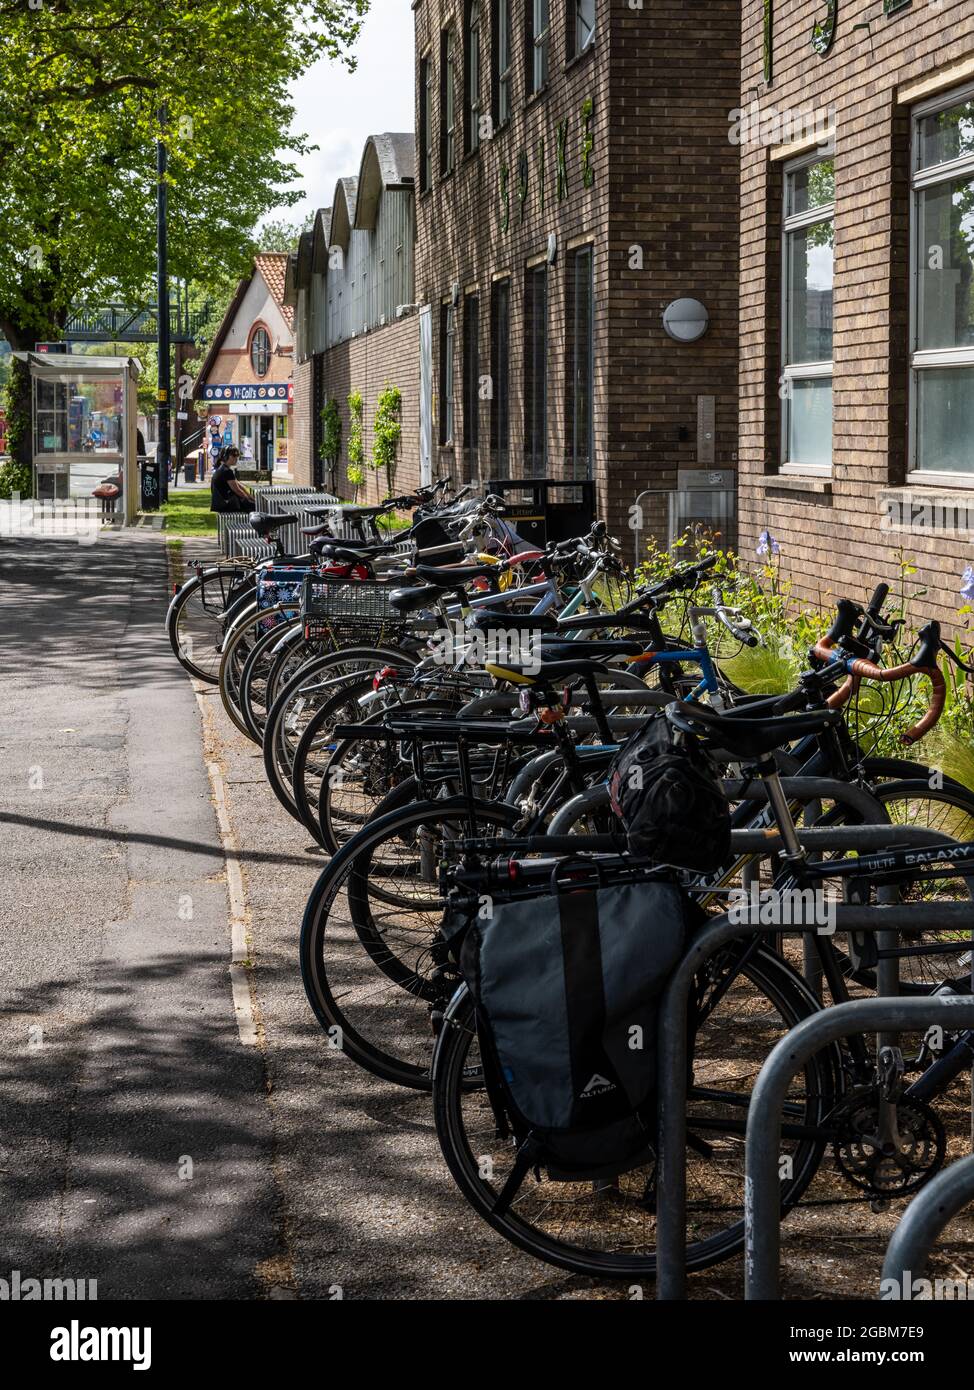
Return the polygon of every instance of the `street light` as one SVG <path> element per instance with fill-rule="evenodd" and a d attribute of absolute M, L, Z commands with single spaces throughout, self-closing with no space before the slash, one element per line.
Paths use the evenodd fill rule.
<path fill-rule="evenodd" d="M 157 143 L 157 337 L 158 359 L 157 404 L 158 431 L 157 460 L 159 471 L 159 493 L 160 505 L 168 500 L 168 485 L 171 451 L 170 433 L 171 427 L 171 394 L 167 216 L 167 191 L 166 176 L 168 164 L 168 154 L 165 142 L 166 106 L 162 105 L 159 110 L 160 137 Z"/>

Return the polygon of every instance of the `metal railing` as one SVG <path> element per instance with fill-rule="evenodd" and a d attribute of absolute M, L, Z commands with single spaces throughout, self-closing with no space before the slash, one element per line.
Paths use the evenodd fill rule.
<path fill-rule="evenodd" d="M 745 1297 L 747 1301 L 780 1299 L 780 1235 L 781 1213 L 779 1158 L 784 1106 L 793 1077 L 815 1053 L 844 1037 L 857 1033 L 922 1031 L 941 1023 L 946 1030 L 974 1028 L 974 996 L 934 996 L 918 998 L 873 998 L 836 1004 L 800 1022 L 775 1046 L 759 1073 L 749 1107 L 745 1147 Z M 945 904 L 925 906 L 930 925 L 943 926 Z M 904 924 L 918 925 L 917 914 L 923 914 L 924 906 L 913 904 L 904 907 Z M 927 1212 L 922 1208 L 915 1219 L 916 1241 L 926 1232 Z M 911 1230 L 909 1226 L 900 1244 L 909 1253 Z M 965 909 L 968 922 L 974 920 L 972 905 L 950 904 Z M 892 909 L 874 908 L 872 912 L 887 913 Z"/>
<path fill-rule="evenodd" d="M 687 1027 L 690 994 L 696 975 L 716 952 L 746 937 L 814 934 L 814 929 L 761 925 L 740 911 L 732 922 L 726 915 L 717 917 L 695 936 L 685 956 L 670 979 L 662 1001 L 659 1023 L 659 1104 L 657 1232 L 657 1298 L 666 1301 L 686 1298 L 686 1279 L 688 1038 Z M 835 905 L 835 930 L 877 933 L 883 946 L 883 933 L 903 929 L 959 927 L 974 929 L 974 908 L 969 902 L 870 906 Z M 798 831 L 799 843 L 810 854 L 834 849 L 864 853 L 896 846 L 952 844 L 951 838 L 919 827 L 890 827 L 885 809 L 877 801 L 871 824 Z M 812 779 L 789 779 L 789 800 L 841 800 L 852 806 L 851 792 L 874 800 L 861 790 Z M 775 854 L 782 845 L 765 830 L 732 831 L 732 849 L 735 856 Z M 886 988 L 892 988 L 890 976 L 899 970 L 894 960 L 879 982 Z M 752 1187 L 745 1185 L 745 1210 L 753 1196 Z M 806 784 L 807 796 L 801 796 L 796 788 L 800 780 Z M 780 1200 L 775 1186 L 776 1213 L 780 1220 Z M 836 1005 L 812 1017 L 826 1017 Z M 775 1183 L 778 1179 L 777 1151 L 775 1147 Z"/>
<path fill-rule="evenodd" d="M 933 1246 L 951 1220 L 974 1202 L 974 1155 L 970 1155 L 955 1162 L 941 1172 L 913 1198 L 899 1222 L 889 1243 L 881 1277 L 880 1298 L 891 1283 L 896 1286 L 896 1299 L 903 1301 L 911 1301 L 914 1277 L 923 1275 Z"/>

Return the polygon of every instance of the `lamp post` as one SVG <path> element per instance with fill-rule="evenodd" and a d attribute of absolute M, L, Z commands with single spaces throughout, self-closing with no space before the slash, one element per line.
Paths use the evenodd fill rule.
<path fill-rule="evenodd" d="M 166 179 L 168 155 L 165 139 L 167 109 L 164 104 L 159 111 L 160 137 L 157 143 L 157 324 L 158 370 L 157 413 L 159 436 L 157 450 L 157 459 L 159 470 L 159 499 L 161 504 L 168 500 L 168 484 L 171 453 L 171 388 L 167 221 L 167 188 Z"/>

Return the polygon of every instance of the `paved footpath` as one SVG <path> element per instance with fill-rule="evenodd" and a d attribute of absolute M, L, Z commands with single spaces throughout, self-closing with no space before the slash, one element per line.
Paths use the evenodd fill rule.
<path fill-rule="evenodd" d="M 199 739 L 199 712 L 191 686 L 173 660 L 165 637 L 166 551 L 159 535 L 114 536 L 87 550 L 68 540 L 3 542 L 0 551 L 0 986 L 0 1275 L 97 1279 L 100 1298 L 251 1298 L 271 1288 L 283 1245 L 260 1054 L 240 1047 L 228 984 L 229 943 L 224 863 Z"/>

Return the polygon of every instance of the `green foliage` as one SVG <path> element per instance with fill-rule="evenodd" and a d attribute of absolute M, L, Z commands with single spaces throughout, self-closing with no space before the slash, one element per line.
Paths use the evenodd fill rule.
<path fill-rule="evenodd" d="M 387 383 L 378 396 L 374 427 L 373 451 L 370 466 L 375 470 L 385 469 L 389 496 L 394 492 L 395 473 L 402 431 L 401 420 L 402 394 L 399 388 Z"/>
<path fill-rule="evenodd" d="M 313 149 L 306 136 L 292 133 L 294 80 L 323 55 L 348 62 L 369 0 L 298 0 L 286 7 L 273 0 L 125 0 L 50 0 L 44 5 L 4 3 L 0 52 L 0 329 L 16 349 L 56 334 L 72 302 L 106 298 L 139 304 L 151 300 L 155 266 L 155 147 L 160 134 L 168 150 L 170 272 L 197 285 L 244 273 L 256 248 L 249 232 L 274 208 L 299 202 L 295 161 Z"/>
<path fill-rule="evenodd" d="M 265 221 L 256 234 L 256 241 L 261 251 L 270 252 L 290 253 L 296 251 L 302 233 L 311 229 L 313 222 L 313 215 L 309 215 L 303 223 L 294 223 L 281 219 Z"/>
<path fill-rule="evenodd" d="M 32 471 L 30 465 L 31 446 L 30 439 L 31 417 L 31 384 L 29 370 L 24 363 L 13 358 L 7 380 L 0 398 L 7 420 L 7 449 L 12 465 L 16 465 L 17 471 L 6 474 L 11 480 L 11 490 L 20 492 L 23 497 L 29 496 L 32 490 Z M 16 479 L 22 482 L 24 486 L 15 486 Z M 10 492 L 0 494 L 9 497 Z M 0 487 L 7 486 L 5 481 Z"/>
<path fill-rule="evenodd" d="M 25 499 L 31 496 L 32 488 L 32 471 L 30 466 L 9 458 L 6 462 L 0 463 L 0 499 L 7 500 L 16 494 Z"/>
<path fill-rule="evenodd" d="M 708 640 L 724 674 L 747 694 L 780 694 L 792 689 L 809 663 L 809 650 L 832 623 L 833 596 L 824 594 L 817 605 L 801 605 L 793 599 L 791 582 L 780 574 L 780 557 L 771 556 L 758 567 L 747 567 L 735 553 L 714 547 L 705 537 L 689 534 L 670 552 L 651 543 L 637 576 L 641 583 L 657 582 L 688 561 L 704 554 L 717 554 L 717 563 L 698 592 L 697 603 L 710 607 L 714 588 L 720 588 L 727 603 L 740 608 L 762 640 L 758 648 L 741 648 L 723 626 L 708 622 Z M 909 757 L 901 736 L 921 719 L 929 702 L 930 684 L 921 676 L 908 681 L 880 685 L 863 682 L 847 713 L 849 727 L 867 754 L 889 757 Z M 974 686 L 964 672 L 942 658 L 941 664 L 947 683 L 947 699 L 943 718 L 915 756 L 974 790 Z M 927 592 L 916 583 L 917 567 L 901 552 L 896 557 L 898 580 L 892 585 L 887 613 L 902 620 L 901 636 L 884 653 L 884 665 L 892 666 L 906 663 L 926 615 L 914 610 Z M 687 598 L 671 599 L 662 613 L 663 630 L 688 637 L 686 622 Z M 968 665 L 974 664 L 974 650 L 959 637 L 953 646 L 957 656 Z M 960 622 L 968 623 L 974 610 L 969 604 L 959 609 Z"/>
<path fill-rule="evenodd" d="M 361 392 L 355 389 L 346 397 L 350 418 L 350 425 L 347 449 L 348 464 L 346 474 L 348 481 L 356 489 L 363 485 L 365 480 L 364 418 L 364 404 Z"/>
<path fill-rule="evenodd" d="M 342 439 L 342 422 L 340 409 L 337 400 L 332 398 L 328 400 L 321 412 L 322 442 L 319 455 L 328 465 L 331 476 L 330 480 L 333 488 L 335 483 L 335 471 L 341 451 Z"/>

